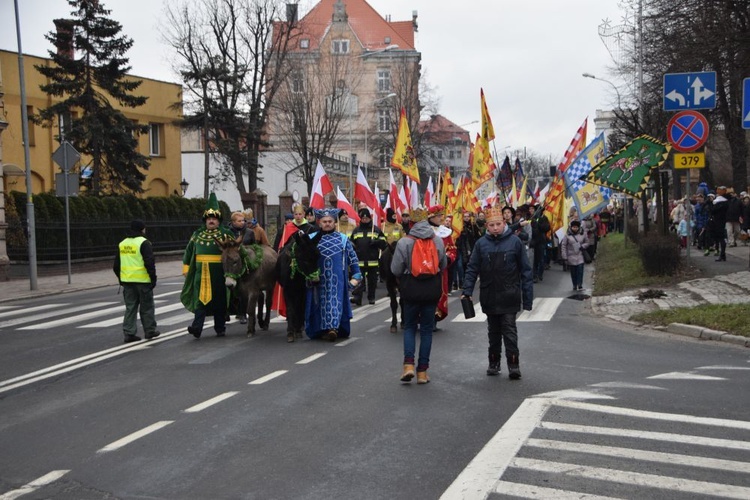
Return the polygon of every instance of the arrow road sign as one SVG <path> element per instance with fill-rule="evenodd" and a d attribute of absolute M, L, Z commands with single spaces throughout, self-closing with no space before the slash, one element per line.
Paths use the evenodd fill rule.
<path fill-rule="evenodd" d="M 705 117 L 700 113 L 696 111 L 681 111 L 673 116 L 669 122 L 667 128 L 667 132 L 668 140 L 677 151 L 684 152 L 691 152 L 696 150 L 703 146 L 708 138 L 709 126 Z"/>
<path fill-rule="evenodd" d="M 750 129 L 750 78 L 744 78 L 743 83 L 742 118 L 742 125 L 744 129 Z"/>
<path fill-rule="evenodd" d="M 698 72 L 696 73 L 676 73 L 664 75 L 664 88 L 663 107 L 665 111 L 674 111 L 696 109 L 712 109 L 716 107 L 716 72 Z"/>

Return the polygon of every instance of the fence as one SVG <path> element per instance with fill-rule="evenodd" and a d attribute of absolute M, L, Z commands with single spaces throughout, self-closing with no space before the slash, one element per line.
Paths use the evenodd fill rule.
<path fill-rule="evenodd" d="M 125 237 L 129 229 L 130 221 L 112 222 L 78 222 L 70 223 L 70 248 L 72 260 L 108 257 L 114 256 L 119 242 Z M 155 252 L 164 252 L 174 250 L 184 250 L 192 234 L 201 224 L 201 220 L 178 220 L 176 221 L 146 221 L 146 236 L 151 242 Z M 67 259 L 67 249 L 66 226 L 64 222 L 42 223 L 36 222 L 36 244 L 37 260 L 43 262 L 63 261 Z M 18 245 L 9 240 L 7 249 L 10 260 L 16 262 L 28 262 L 28 244 Z M 21 230 L 28 236 L 28 230 L 24 220 Z"/>

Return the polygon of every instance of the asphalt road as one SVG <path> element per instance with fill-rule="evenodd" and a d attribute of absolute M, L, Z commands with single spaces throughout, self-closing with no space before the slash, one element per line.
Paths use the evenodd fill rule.
<path fill-rule="evenodd" d="M 553 269 L 537 287 L 534 316 L 519 324 L 523 380 L 510 382 L 504 365 L 502 377 L 486 377 L 486 322 L 463 320 L 454 295 L 450 314 L 434 337 L 429 385 L 399 384 L 402 355 L 401 335 L 388 333 L 388 309 L 384 301 L 356 310 L 352 339 L 344 342 L 305 341 L 287 344 L 284 324 L 273 322 L 270 330 L 247 339 L 243 326 L 232 320 L 225 338 L 216 338 L 209 329 L 198 342 L 184 333 L 188 315 L 178 305 L 179 279 L 159 281 L 157 311 L 162 336 L 151 342 L 121 345 L 121 298 L 114 287 L 0 305 L 0 500 L 13 498 L 306 499 L 356 498 L 367 499 L 524 497 L 552 498 L 574 493 L 624 498 L 750 498 L 750 391 L 750 359 L 745 348 L 652 332 L 589 316 L 586 301 L 572 299 L 568 274 Z"/>

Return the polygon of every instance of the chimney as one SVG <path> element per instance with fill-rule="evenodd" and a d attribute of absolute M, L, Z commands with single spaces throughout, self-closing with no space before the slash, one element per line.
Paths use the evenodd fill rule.
<path fill-rule="evenodd" d="M 56 27 L 57 41 L 57 54 L 70 59 L 74 59 L 74 42 L 73 38 L 74 32 L 73 22 L 68 19 L 55 19 L 53 21 Z"/>
<path fill-rule="evenodd" d="M 417 32 L 418 30 L 418 24 L 417 22 L 418 14 L 417 10 L 413 10 L 412 13 L 412 21 L 414 32 Z"/>
<path fill-rule="evenodd" d="M 298 20 L 298 3 L 286 3 L 286 10 L 287 22 L 291 24 L 296 24 Z"/>

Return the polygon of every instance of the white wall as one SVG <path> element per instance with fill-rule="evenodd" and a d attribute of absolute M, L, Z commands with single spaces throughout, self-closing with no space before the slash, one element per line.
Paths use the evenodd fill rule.
<path fill-rule="evenodd" d="M 263 167 L 259 175 L 262 179 L 258 184 L 259 189 L 263 190 L 267 195 L 267 201 L 269 205 L 278 205 L 278 195 L 286 189 L 295 194 L 297 201 L 308 194 L 306 185 L 302 180 L 299 170 L 285 175 L 298 164 L 296 155 L 286 152 L 269 152 L 261 154 L 259 162 Z M 202 151 L 182 153 L 182 176 L 190 184 L 186 193 L 187 198 L 204 197 L 204 155 Z M 243 209 L 238 189 L 233 180 L 222 182 L 212 180 L 208 192 L 214 191 L 218 198 L 226 202 L 232 211 Z M 209 162 L 210 173 L 217 171 L 218 165 L 215 155 L 211 155 Z"/>

